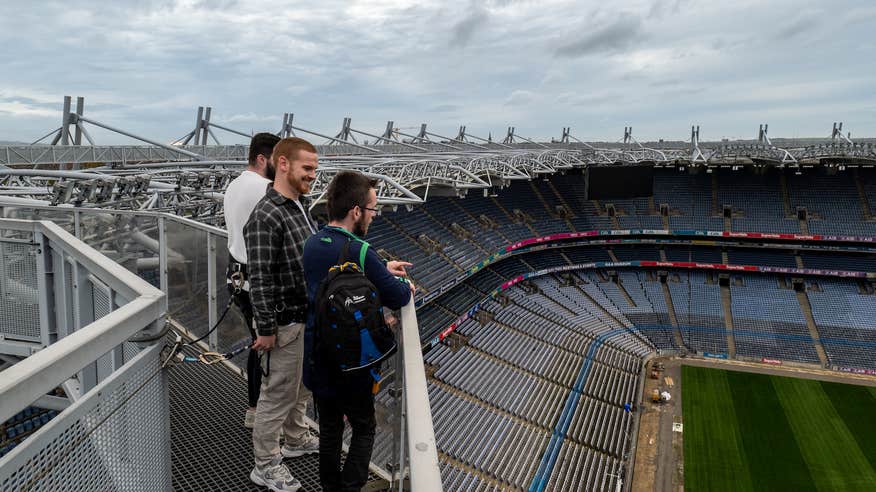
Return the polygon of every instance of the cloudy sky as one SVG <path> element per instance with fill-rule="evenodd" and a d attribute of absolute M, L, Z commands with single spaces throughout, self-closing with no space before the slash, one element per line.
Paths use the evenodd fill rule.
<path fill-rule="evenodd" d="M 298 126 L 324 132 L 336 132 L 345 116 L 352 117 L 354 128 L 379 132 L 390 118 L 402 129 L 427 122 L 435 133 L 454 134 L 461 123 L 474 135 L 503 134 L 509 124 L 524 136 L 550 138 L 569 125 L 577 138 L 616 140 L 630 124 L 638 139 L 687 139 L 691 123 L 700 123 L 702 139 L 755 138 L 759 123 L 769 123 L 771 137 L 827 136 L 833 121 L 843 121 L 853 136 L 876 137 L 876 4 L 870 0 L 752 0 L 478 1 L 387 0 L 302 2 L 213 0 L 0 1 L 0 38 L 3 75 L 0 79 L 0 140 L 32 141 L 58 126 L 63 95 L 86 97 L 86 116 L 162 141 L 171 141 L 191 130 L 198 105 L 212 106 L 215 121 L 242 131 L 279 130 L 283 112 L 293 112 Z M 93 130 L 99 144 L 129 143 L 127 138 Z M 240 143 L 243 139 L 219 132 L 222 143 Z"/>

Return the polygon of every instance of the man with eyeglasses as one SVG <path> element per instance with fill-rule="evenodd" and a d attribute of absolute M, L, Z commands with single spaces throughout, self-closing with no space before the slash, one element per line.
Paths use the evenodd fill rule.
<path fill-rule="evenodd" d="M 339 368 L 321 365 L 310 357 L 313 349 L 315 332 L 319 327 L 314 326 L 317 290 L 333 265 L 337 264 L 345 245 L 349 243 L 348 252 L 377 290 L 382 304 L 389 309 L 398 309 L 409 302 L 416 287 L 405 279 L 405 268 L 412 264 L 402 261 L 392 261 L 385 263 L 364 239 L 377 212 L 376 181 L 356 171 L 344 171 L 337 173 L 325 191 L 329 224 L 305 242 L 303 260 L 309 305 L 304 342 L 305 346 L 304 383 L 313 393 L 319 418 L 320 432 L 319 467 L 321 486 L 324 492 L 346 492 L 359 491 L 366 482 L 376 427 L 373 390 L 375 377 L 367 370 L 342 373 Z M 352 434 L 348 454 L 342 470 L 340 463 L 345 416 L 352 429 Z"/>

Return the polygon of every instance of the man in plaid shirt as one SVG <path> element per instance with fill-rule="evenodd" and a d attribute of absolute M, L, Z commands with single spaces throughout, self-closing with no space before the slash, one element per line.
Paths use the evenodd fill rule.
<path fill-rule="evenodd" d="M 311 393 L 301 383 L 303 356 L 303 335 L 307 306 L 307 297 L 301 259 L 304 241 L 318 230 L 308 210 L 310 202 L 306 197 L 318 166 L 316 148 L 301 138 L 285 138 L 274 147 L 272 160 L 276 168 L 276 180 L 256 206 L 244 228 L 244 239 L 246 246 L 251 299 L 254 310 L 257 337 L 252 347 L 262 352 L 263 377 L 253 430 L 255 466 L 250 476 L 252 482 L 279 492 L 297 491 L 301 486 L 282 462 L 284 457 L 295 457 L 319 452 L 318 438 L 311 434 L 305 422 L 306 402 Z M 286 438 L 281 449 L 279 442 L 281 428 Z"/>

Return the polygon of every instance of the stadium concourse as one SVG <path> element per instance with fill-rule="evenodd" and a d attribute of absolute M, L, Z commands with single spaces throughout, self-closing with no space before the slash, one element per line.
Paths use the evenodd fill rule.
<path fill-rule="evenodd" d="M 474 144 L 463 128 L 455 139 L 436 137 L 424 128 L 409 140 L 387 140 L 386 146 L 415 147 L 431 152 L 429 160 L 403 157 L 416 149 L 397 148 L 397 156 L 371 165 L 355 160 L 358 147 L 339 134 L 346 157 L 327 157 L 320 184 L 346 164 L 380 175 L 382 212 L 372 225 L 367 238 L 384 258 L 411 260 L 410 276 L 421 289 L 414 300 L 442 482 L 445 490 L 619 490 L 630 486 L 646 362 L 657 355 L 775 362 L 859 374 L 876 374 L 876 215 L 876 155 L 869 146 L 850 154 L 810 147 L 787 154 L 796 163 L 809 158 L 809 166 L 787 165 L 780 149 L 766 145 L 700 147 L 698 130 L 692 134 L 691 149 L 598 148 L 563 138 L 551 144 L 521 143 L 511 129 L 505 141 Z M 114 164 L 86 173 L 65 175 L 46 204 L 34 186 L 2 204 L 5 218 L 52 220 L 168 295 L 167 315 L 180 330 L 200 337 L 216 321 L 221 325 L 208 347 L 223 353 L 245 340 L 245 333 L 215 315 L 226 299 L 215 285 L 223 245 L 220 230 L 222 214 L 209 194 L 222 192 L 219 178 L 192 185 L 212 170 L 227 183 L 231 163 L 206 161 L 168 189 L 168 178 L 186 165 L 167 161 L 134 191 L 113 189 L 114 197 L 89 209 L 88 179 L 124 180 L 156 166 L 146 162 Z M 206 378 L 234 393 L 234 378 L 189 374 L 189 383 L 171 382 L 170 417 L 182 419 L 210 407 L 210 421 L 190 424 L 215 435 L 209 424 L 236 426 L 237 413 L 226 418 L 210 405 L 211 393 L 186 389 L 192 380 Z M 245 473 L 236 478 L 220 458 L 189 463 L 197 445 L 174 443 L 173 485 L 180 490 L 194 488 L 199 474 L 226 473 L 226 490 L 247 490 Z M 15 452 L 57 416 L 29 405 L 3 425 L 2 453 L 20 460 Z M 371 469 L 380 476 L 394 456 L 390 424 L 379 432 Z M 378 394 L 379 415 L 391 419 L 400 403 L 390 384 Z M 245 431 L 229 429 L 229 457 L 245 461 Z M 5 171 L 9 183 L 45 179 L 52 173 Z M 197 433 L 175 421 L 171 439 L 197 441 Z M 434 171 L 434 183 L 404 166 L 416 161 L 421 173 Z M 209 254 L 189 255 L 194 243 Z M 3 253 L 13 259 L 18 252 L 10 244 Z M 614 175 L 594 170 L 609 167 Z M 198 220 L 171 218 L 171 213 Z"/>

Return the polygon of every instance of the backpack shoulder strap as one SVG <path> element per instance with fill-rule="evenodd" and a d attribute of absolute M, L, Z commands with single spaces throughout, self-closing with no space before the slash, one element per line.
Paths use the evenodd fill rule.
<path fill-rule="evenodd" d="M 359 265 L 363 274 L 364 274 L 365 270 L 365 259 L 367 251 L 369 244 L 364 241 L 360 241 L 359 260 Z"/>
<path fill-rule="evenodd" d="M 358 263 L 360 269 L 364 274 L 365 266 L 365 259 L 369 245 L 367 242 L 356 239 L 354 240 L 360 244 Z M 342 249 L 341 255 L 339 256 L 338 263 L 339 265 L 348 261 L 350 257 L 350 246 L 354 239 L 348 238 Z"/>
<path fill-rule="evenodd" d="M 337 262 L 340 265 L 344 264 L 348 259 L 351 240 L 348 238 L 344 245 L 343 244 L 342 250 Z"/>
<path fill-rule="evenodd" d="M 360 244 L 359 249 L 359 269 L 365 274 L 365 256 L 368 252 L 368 248 L 369 244 L 367 242 L 355 237 L 348 236 L 347 241 L 341 251 L 341 256 L 338 257 L 338 265 L 342 265 L 350 259 L 350 244 L 354 241 Z"/>

